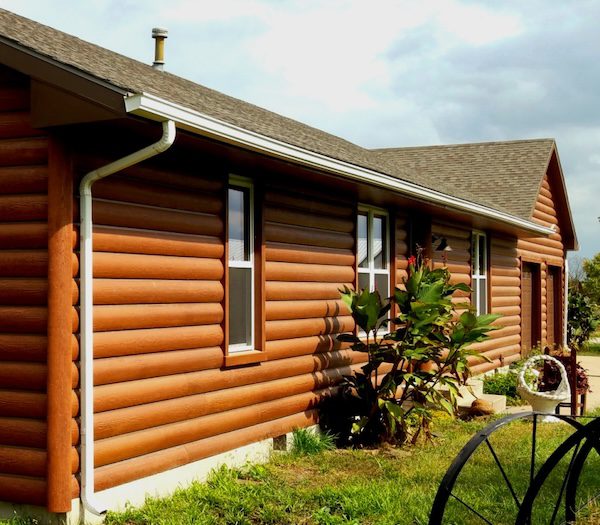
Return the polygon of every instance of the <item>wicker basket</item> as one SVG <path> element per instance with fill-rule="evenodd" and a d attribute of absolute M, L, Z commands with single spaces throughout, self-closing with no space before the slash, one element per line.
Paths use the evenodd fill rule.
<path fill-rule="evenodd" d="M 533 411 L 538 412 L 553 414 L 557 405 L 569 399 L 571 395 L 567 373 L 565 368 L 562 363 L 553 357 L 546 355 L 538 355 L 532 357 L 526 361 L 518 377 L 518 381 L 517 390 L 520 396 L 532 406 Z M 551 362 L 556 365 L 561 375 L 561 380 L 557 389 L 545 392 L 539 392 L 532 390 L 530 386 L 526 384 L 525 377 L 527 371 L 533 369 L 534 365 L 545 361 Z M 558 421 L 550 416 L 546 416 L 542 420 L 547 422 L 552 421 Z"/>

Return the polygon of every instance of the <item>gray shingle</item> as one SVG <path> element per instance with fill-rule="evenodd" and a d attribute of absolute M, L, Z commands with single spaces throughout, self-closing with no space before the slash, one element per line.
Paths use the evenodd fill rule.
<path fill-rule="evenodd" d="M 389 161 L 401 164 L 408 169 L 412 168 L 427 176 L 436 180 L 454 195 L 478 202 L 526 219 L 531 217 L 541 182 L 551 157 L 555 144 L 554 139 L 536 139 L 530 140 L 478 143 L 422 147 L 396 148 L 373 150 L 375 154 Z"/>
<path fill-rule="evenodd" d="M 378 172 L 431 189 L 512 214 L 529 220 L 538 188 L 549 158 L 548 152 L 553 144 L 552 140 L 532 141 L 378 150 L 369 150 L 338 137 L 213 90 L 167 72 L 160 72 L 150 66 L 10 12 L 0 9 L 0 35 L 57 62 L 67 65 L 129 92 L 151 94 L 228 123 L 301 148 Z"/>

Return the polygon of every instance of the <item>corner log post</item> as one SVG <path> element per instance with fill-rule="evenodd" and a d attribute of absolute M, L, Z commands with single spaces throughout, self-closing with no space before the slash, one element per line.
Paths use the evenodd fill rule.
<path fill-rule="evenodd" d="M 49 142 L 48 205 L 48 301 L 47 396 L 47 511 L 55 513 L 63 513 L 71 511 L 72 485 L 71 451 L 72 445 L 71 429 L 72 425 L 72 287 L 73 271 L 72 267 L 73 245 L 73 177 L 71 164 L 63 143 L 59 138 L 52 137 Z"/>

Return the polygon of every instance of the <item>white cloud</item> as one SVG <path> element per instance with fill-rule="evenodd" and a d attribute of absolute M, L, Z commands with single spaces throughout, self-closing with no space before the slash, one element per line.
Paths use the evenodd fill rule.
<path fill-rule="evenodd" d="M 516 36 L 523 31 L 523 24 L 519 16 L 501 12 L 497 9 L 487 9 L 480 5 L 469 3 L 463 4 L 457 1 L 443 1 L 436 4 L 437 8 L 435 16 L 437 23 L 441 29 L 464 43 L 472 45 L 480 45 L 489 44 L 507 38 Z"/>
<path fill-rule="evenodd" d="M 3 7 L 148 63 L 152 61 L 151 27 L 163 24 L 171 30 L 166 50 L 167 70 L 208 86 L 326 130 L 368 147 L 376 147 L 556 136 L 584 256 L 600 251 L 596 203 L 599 192 L 600 118 L 595 110 L 600 104 L 600 66 L 594 51 L 600 46 L 600 35 L 594 22 L 600 17 L 600 2 L 549 2 L 542 0 L 492 2 L 464 0 L 327 0 L 171 0 L 167 2 L 156 0 L 2 0 Z"/>

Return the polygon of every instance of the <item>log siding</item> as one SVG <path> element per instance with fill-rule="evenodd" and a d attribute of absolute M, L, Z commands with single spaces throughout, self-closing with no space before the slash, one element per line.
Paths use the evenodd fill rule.
<path fill-rule="evenodd" d="M 21 503 L 44 505 L 48 502 L 48 424 L 46 420 L 48 368 L 48 184 L 49 138 L 30 125 L 29 80 L 5 68 L 0 68 L 0 500 Z M 77 469 L 78 461 L 76 455 L 63 459 L 68 484 L 71 476 Z M 65 384 L 63 390 L 70 391 L 77 379 L 76 369 L 69 367 L 72 378 L 60 378 Z M 68 419 L 72 410 L 72 396 L 66 396 Z M 67 429 L 69 438 L 65 449 L 71 451 L 71 431 Z M 65 492 L 70 503 L 72 486 L 67 486 Z M 72 311 L 59 312 L 71 318 Z M 76 443 L 76 431 L 72 439 Z M 69 334 L 64 334 L 70 343 Z"/>
<path fill-rule="evenodd" d="M 564 260 L 566 252 L 560 227 L 558 211 L 556 205 L 556 196 L 551 177 L 547 174 L 543 178 L 532 216 L 532 220 L 544 226 L 552 227 L 555 231 L 548 237 L 519 237 L 517 247 L 517 252 L 522 261 L 539 265 L 540 276 L 541 314 L 539 331 L 541 339 L 539 343 L 542 347 L 555 342 L 553 337 L 548 337 L 548 320 L 547 315 L 549 266 L 554 267 L 554 277 L 559 276 L 562 288 L 564 280 Z M 556 294 L 553 309 L 555 316 L 554 322 L 550 323 L 552 330 L 557 324 L 561 329 L 554 333 L 562 334 L 562 312 L 564 307 L 562 294 Z M 529 351 L 529 348 L 523 348 L 523 351 Z"/>

